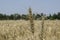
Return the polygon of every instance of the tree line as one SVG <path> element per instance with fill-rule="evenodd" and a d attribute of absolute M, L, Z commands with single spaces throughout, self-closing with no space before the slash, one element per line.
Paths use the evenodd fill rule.
<path fill-rule="evenodd" d="M 20 19 L 25 20 L 29 20 L 29 15 L 27 14 L 21 14 L 23 15 L 18 14 L 14 14 L 8 15 L 0 13 L 0 20 L 22 20 Z M 36 20 L 41 20 L 42 18 L 40 17 L 44 15 L 46 20 L 50 19 L 51 20 L 55 20 L 56 19 L 60 20 L 60 12 L 57 13 L 52 15 L 50 13 L 48 16 L 43 14 L 44 13 L 37 14 L 33 14 L 33 19 Z"/>

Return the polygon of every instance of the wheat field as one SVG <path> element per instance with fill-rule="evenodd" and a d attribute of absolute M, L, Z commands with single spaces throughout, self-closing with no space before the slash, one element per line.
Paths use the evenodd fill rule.
<path fill-rule="evenodd" d="M 32 34 L 31 29 L 30 22 L 25 20 L 5 20 L 3 21 L 4 20 L 0 21 L 0 40 L 41 40 L 41 35 L 42 21 L 40 20 L 34 20 L 34 35 Z M 43 36 L 43 40 L 60 40 L 60 20 L 45 20 L 44 23 Z"/>

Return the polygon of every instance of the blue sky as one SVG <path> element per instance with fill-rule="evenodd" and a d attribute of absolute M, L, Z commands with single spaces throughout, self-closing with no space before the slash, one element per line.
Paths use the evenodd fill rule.
<path fill-rule="evenodd" d="M 0 0 L 0 13 L 9 14 L 19 13 L 20 14 L 24 14 L 28 13 L 28 8 L 31 7 L 33 12 L 36 13 L 42 13 L 42 12 L 46 14 L 48 14 L 52 13 L 50 14 L 60 12 L 60 0 Z"/>

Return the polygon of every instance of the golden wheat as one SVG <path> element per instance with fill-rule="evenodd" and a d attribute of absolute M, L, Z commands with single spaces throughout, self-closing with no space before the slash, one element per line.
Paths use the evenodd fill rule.
<path fill-rule="evenodd" d="M 43 21 L 35 20 L 34 21 L 34 36 L 31 32 L 29 20 L 28 21 L 22 20 L 16 20 L 18 21 L 14 20 L 16 21 L 12 20 L 8 20 L 6 21 L 0 21 L 0 40 L 41 40 L 39 36 L 41 36 L 41 26 L 42 28 L 41 22 Z M 44 30 L 43 36 L 43 40 L 60 40 L 60 20 L 45 20 L 44 23 L 44 27 L 43 32 Z"/>

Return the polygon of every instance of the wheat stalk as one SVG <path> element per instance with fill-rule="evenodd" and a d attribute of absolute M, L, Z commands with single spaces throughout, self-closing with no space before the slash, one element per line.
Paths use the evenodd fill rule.
<path fill-rule="evenodd" d="M 34 34 L 34 24 L 32 12 L 30 7 L 29 9 L 29 17 L 31 28 L 32 33 Z"/>
<path fill-rule="evenodd" d="M 39 39 L 43 40 L 43 36 L 44 30 L 43 31 L 44 27 L 44 19 L 45 19 L 43 15 L 42 18 L 42 23 L 41 34 L 41 38 Z"/>

